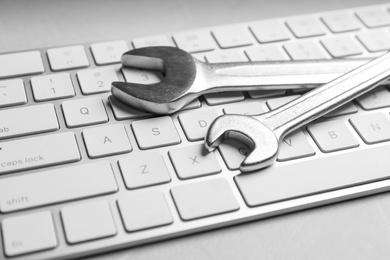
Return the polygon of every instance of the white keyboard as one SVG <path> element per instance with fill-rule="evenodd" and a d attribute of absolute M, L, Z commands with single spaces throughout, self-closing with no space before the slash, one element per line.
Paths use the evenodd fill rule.
<path fill-rule="evenodd" d="M 390 92 L 386 83 L 365 95 L 286 137 L 282 143 L 278 161 L 271 167 L 255 173 L 239 175 L 238 167 L 249 151 L 245 145 L 234 141 L 225 141 L 216 152 L 204 155 L 202 151 L 203 139 L 207 128 L 214 118 L 225 113 L 258 114 L 275 108 L 299 96 L 303 91 L 261 91 L 212 94 L 201 97 L 176 114 L 157 117 L 122 105 L 110 95 L 111 82 L 121 80 L 143 83 L 158 82 L 163 76 L 158 72 L 131 69 L 121 70 L 120 55 L 128 49 L 157 45 L 176 46 L 192 53 L 196 58 L 210 62 L 285 60 L 376 57 L 390 49 L 390 4 L 215 27 L 150 37 L 0 54 L 0 220 L 1 224 L 0 259 L 67 259 L 119 249 L 308 208 L 390 190 L 390 165 L 388 157 L 390 150 Z"/>

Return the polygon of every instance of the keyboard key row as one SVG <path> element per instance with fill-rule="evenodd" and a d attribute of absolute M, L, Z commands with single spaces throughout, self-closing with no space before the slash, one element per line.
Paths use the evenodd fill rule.
<path fill-rule="evenodd" d="M 319 19 L 311 16 L 288 19 L 285 24 L 278 21 L 267 21 L 251 24 L 249 29 L 243 26 L 233 26 L 217 27 L 210 33 L 203 31 L 184 32 L 173 35 L 174 41 L 178 47 L 193 53 L 215 50 L 217 44 L 223 49 L 228 48 L 253 45 L 255 39 L 261 43 L 265 43 L 290 40 L 290 37 L 287 27 L 295 37 L 302 38 L 326 35 L 325 25 L 335 33 L 359 30 L 360 26 L 357 19 L 348 13 L 325 15 Z M 25 52 L 0 55 L 0 78 L 38 74 L 45 72 L 40 51 Z M 71 46 L 48 49 L 47 53 L 50 66 L 53 71 L 60 71 L 69 69 L 82 68 L 90 66 L 86 51 L 82 45 Z M 122 54 L 130 49 L 125 41 L 113 41 L 109 42 L 91 44 L 91 51 L 97 65 L 119 63 Z M 370 28 L 386 26 L 390 24 L 390 15 L 388 11 L 377 8 L 357 11 L 356 16 L 365 26 Z M 389 49 L 386 43 L 389 37 L 387 34 L 374 32 L 371 39 L 368 35 L 363 34 L 358 37 L 369 51 L 379 51 Z M 175 46 L 172 40 L 164 36 L 135 39 L 133 43 L 136 48 L 161 45 L 166 46 Z M 15 63 L 20 60 L 26 61 L 22 63 Z M 311 54 L 308 58 L 315 58 Z"/>
<path fill-rule="evenodd" d="M 171 194 L 181 218 L 186 221 L 230 212 L 239 210 L 239 206 L 227 181 L 223 179 L 215 179 L 171 188 Z M 9 217 L 3 220 L 2 224 L 5 252 L 7 256 L 14 256 L 22 254 L 55 248 L 58 244 L 54 222 L 51 212 L 47 211 L 42 211 L 14 217 Z M 117 235 L 117 225 L 113 220 L 112 209 L 107 201 L 101 200 L 65 206 L 61 209 L 60 214 L 66 239 L 69 244 L 74 244 L 113 236 Z M 117 205 L 126 231 L 133 232 L 173 224 L 173 218 L 165 196 L 161 191 L 155 190 L 130 193 L 117 199 Z M 98 181 L 105 181 L 101 179 L 98 173 Z M 41 239 L 35 239 L 38 233 Z"/>

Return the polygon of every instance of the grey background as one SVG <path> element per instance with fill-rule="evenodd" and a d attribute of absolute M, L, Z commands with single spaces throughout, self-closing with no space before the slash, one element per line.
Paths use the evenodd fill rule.
<path fill-rule="evenodd" d="M 98 0 L 64 1 L 34 1 L 0 0 L 0 52 L 7 52 L 80 43 L 134 38 L 155 35 L 208 26 L 324 11 L 387 2 L 378 0 L 325 0 L 321 1 L 305 0 L 234 0 L 212 1 L 201 0 L 107 1 Z M 390 193 L 378 195 L 280 216 L 240 225 L 115 252 L 89 258 L 98 260 L 115 259 L 234 259 L 390 259 Z"/>

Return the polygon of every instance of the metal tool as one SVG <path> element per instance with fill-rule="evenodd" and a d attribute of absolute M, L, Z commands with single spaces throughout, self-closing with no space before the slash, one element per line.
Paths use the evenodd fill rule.
<path fill-rule="evenodd" d="M 177 111 L 201 95 L 209 93 L 232 91 L 246 91 L 255 90 L 290 89 L 313 88 L 330 81 L 353 69 L 362 65 L 372 59 L 345 59 L 323 60 L 297 61 L 238 62 L 234 63 L 206 63 L 196 59 L 184 51 L 174 47 L 148 47 L 132 50 L 123 54 L 122 59 L 123 66 L 144 69 L 158 70 L 163 72 L 164 78 L 158 83 L 149 85 L 126 82 L 112 82 L 112 94 L 123 103 L 127 104 L 136 108 L 159 114 L 169 114 Z"/>
<path fill-rule="evenodd" d="M 205 146 L 209 151 L 213 151 L 224 139 L 229 138 L 238 139 L 244 142 L 250 146 L 252 151 L 243 162 L 240 167 L 241 172 L 248 172 L 260 169 L 269 166 L 276 160 L 279 150 L 279 144 L 287 134 L 304 125 L 316 119 L 372 89 L 390 76 L 390 52 L 322 86 L 317 88 L 286 104 L 272 111 L 259 115 L 252 116 L 234 115 L 225 115 L 218 117 L 210 126 L 205 141 Z"/>

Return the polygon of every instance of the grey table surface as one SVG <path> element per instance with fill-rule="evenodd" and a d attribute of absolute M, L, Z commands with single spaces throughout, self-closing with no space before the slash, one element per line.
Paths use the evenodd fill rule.
<path fill-rule="evenodd" d="M 0 52 L 7 52 L 80 43 L 95 42 L 118 39 L 128 39 L 155 35 L 201 27 L 324 11 L 387 2 L 382 0 L 328 0 L 324 1 L 306 0 L 233 0 L 213 1 L 201 0 L 105 1 L 101 0 L 59 1 L 34 1 L 0 0 Z M 170 240 L 91 257 L 89 259 L 107 260 L 146 259 L 289 259 L 390 259 L 390 192 L 363 198 L 225 228 Z"/>

